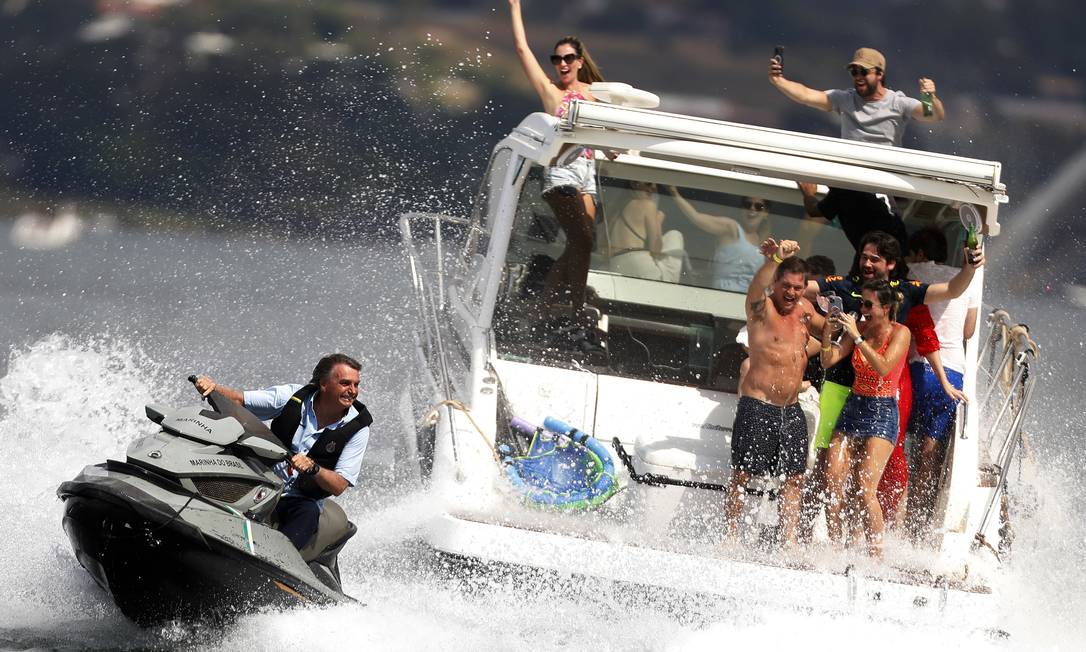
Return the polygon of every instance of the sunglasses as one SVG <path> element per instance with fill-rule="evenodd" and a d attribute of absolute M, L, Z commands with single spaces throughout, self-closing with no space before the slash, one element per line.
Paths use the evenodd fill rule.
<path fill-rule="evenodd" d="M 747 209 L 757 211 L 765 211 L 768 207 L 766 203 L 762 202 L 758 202 L 747 200 L 743 200 L 742 205 Z"/>
<path fill-rule="evenodd" d="M 862 307 L 869 310 L 873 308 L 876 304 L 870 300 L 863 300 L 859 303 L 861 303 Z M 877 305 L 881 305 L 883 304 L 879 304 Z"/>
<path fill-rule="evenodd" d="M 866 76 L 872 72 L 878 72 L 879 68 L 866 68 L 859 66 L 852 65 L 848 67 L 848 72 L 853 76 Z"/>
<path fill-rule="evenodd" d="M 558 65 L 563 62 L 567 64 L 572 64 L 576 60 L 580 58 L 578 54 L 572 53 L 561 55 L 554 54 L 550 56 L 550 62 L 554 65 Z"/>

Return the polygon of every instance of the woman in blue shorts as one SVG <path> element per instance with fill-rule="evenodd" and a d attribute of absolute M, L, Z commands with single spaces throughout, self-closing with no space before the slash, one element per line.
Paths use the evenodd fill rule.
<path fill-rule="evenodd" d="M 871 280 L 861 287 L 861 312 L 864 319 L 859 325 L 850 314 L 842 313 L 835 318 L 847 335 L 836 348 L 831 343 L 833 328 L 824 329 L 821 354 L 822 365 L 827 368 L 855 352 L 852 359 L 856 379 L 835 427 L 828 454 L 827 483 L 828 494 L 827 521 L 830 538 L 837 543 L 844 542 L 846 482 L 851 478 L 849 510 L 860 514 L 870 555 L 880 556 L 884 526 L 877 490 L 883 471 L 897 440 L 899 425 L 897 400 L 899 381 L 906 362 L 910 341 L 909 330 L 894 319 L 902 296 L 885 280 Z"/>

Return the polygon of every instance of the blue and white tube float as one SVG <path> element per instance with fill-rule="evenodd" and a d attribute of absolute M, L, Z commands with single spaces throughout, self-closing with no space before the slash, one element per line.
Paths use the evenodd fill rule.
<path fill-rule="evenodd" d="M 538 428 L 523 419 L 513 418 L 510 423 L 511 427 L 532 437 L 526 456 L 517 456 L 507 453 L 502 458 L 507 478 L 518 492 L 531 504 L 550 509 L 577 511 L 593 508 L 605 502 L 619 489 L 610 452 L 593 437 L 559 420 L 548 417 L 544 422 L 546 431 L 565 436 L 566 441 L 545 435 L 544 429 Z"/>

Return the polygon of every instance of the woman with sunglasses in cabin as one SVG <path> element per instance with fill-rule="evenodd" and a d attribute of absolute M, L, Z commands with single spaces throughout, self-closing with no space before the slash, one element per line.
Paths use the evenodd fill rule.
<path fill-rule="evenodd" d="M 544 172 L 543 197 L 551 207 L 566 236 L 565 249 L 547 274 L 544 285 L 543 300 L 545 306 L 569 303 L 570 317 L 576 325 L 585 325 L 583 312 L 593 239 L 593 228 L 596 212 L 596 182 L 594 152 L 585 147 L 581 155 L 565 165 L 547 167 Z M 560 117 L 564 116 L 573 100 L 595 101 L 588 88 L 594 82 L 604 80 L 581 40 L 573 36 L 566 36 L 558 41 L 550 58 L 557 80 L 553 81 L 548 77 L 529 48 L 521 14 L 520 0 L 509 0 L 516 51 L 528 80 L 539 96 L 547 113 Z"/>
<path fill-rule="evenodd" d="M 745 293 L 754 275 L 764 262 L 764 257 L 760 251 L 760 245 L 771 233 L 770 209 L 771 205 L 768 200 L 757 197 L 743 197 L 741 211 L 737 219 L 725 216 L 711 215 L 699 212 L 690 202 L 680 195 L 676 186 L 669 186 L 668 190 L 684 216 L 698 228 L 717 238 L 712 260 L 712 287 L 728 291 Z"/>
<path fill-rule="evenodd" d="M 822 333 L 821 361 L 824 368 L 829 368 L 855 351 L 852 358 L 855 379 L 833 433 L 827 457 L 826 483 L 829 500 L 827 507 L 827 524 L 830 537 L 836 544 L 844 541 L 844 529 L 851 518 L 846 518 L 845 487 L 851 478 L 848 511 L 860 513 L 870 555 L 880 557 L 884 524 L 877 493 L 879 483 L 898 436 L 899 416 L 897 401 L 899 383 L 906 361 L 911 338 L 908 328 L 896 322 L 896 314 L 903 297 L 886 279 L 869 280 L 862 285 L 860 307 L 864 320 L 859 325 L 852 315 L 842 312 L 830 317 L 830 324 L 843 328 L 844 334 L 839 345 L 831 344 L 836 328 L 827 326 Z"/>

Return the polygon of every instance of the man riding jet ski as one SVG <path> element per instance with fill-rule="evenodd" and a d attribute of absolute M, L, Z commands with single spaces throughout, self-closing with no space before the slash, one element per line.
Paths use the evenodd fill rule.
<path fill-rule="evenodd" d="M 130 444 L 125 462 L 113 460 L 86 467 L 74 480 L 61 484 L 57 493 L 65 502 L 63 525 L 81 565 L 108 591 L 124 614 L 143 626 L 181 617 L 220 619 L 265 605 L 330 604 L 352 600 L 341 589 L 337 554 L 357 530 L 339 506 L 324 496 L 342 493 L 350 481 L 329 485 L 323 474 L 340 476 L 338 460 L 348 455 L 343 446 L 361 437 L 363 453 L 371 419 L 366 407 L 351 398 L 339 421 L 312 432 L 307 426 L 313 405 L 334 394 L 336 402 L 357 391 L 357 368 L 353 368 L 354 391 L 331 390 L 331 372 L 354 360 L 337 354 L 319 362 L 312 382 L 289 393 L 271 430 L 235 400 L 233 389 L 215 387 L 210 379 L 191 377 L 215 411 L 194 407 L 175 409 L 147 406 L 147 416 L 163 428 Z M 292 494 L 310 500 L 317 508 L 316 529 L 302 540 L 298 527 L 289 535 L 278 530 L 277 506 Z M 303 430 L 307 444 L 297 444 Z"/>

